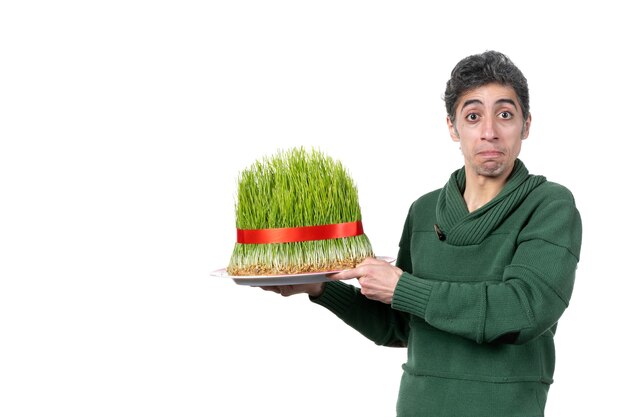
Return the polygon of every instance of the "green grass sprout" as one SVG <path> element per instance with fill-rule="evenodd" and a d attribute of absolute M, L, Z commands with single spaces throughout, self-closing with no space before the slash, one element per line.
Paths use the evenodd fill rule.
<path fill-rule="evenodd" d="M 236 205 L 236 228 L 241 229 L 261 229 L 335 224 L 362 220 L 357 190 L 354 182 L 340 162 L 332 159 L 318 150 L 307 150 L 302 147 L 279 151 L 273 156 L 262 158 L 240 173 Z M 358 236 L 334 239 L 286 243 L 250 244 L 236 243 L 226 272 L 232 275 L 262 275 L 289 274 L 335 270 L 353 267 L 366 257 L 374 255 L 367 235 L 363 234 Z"/>

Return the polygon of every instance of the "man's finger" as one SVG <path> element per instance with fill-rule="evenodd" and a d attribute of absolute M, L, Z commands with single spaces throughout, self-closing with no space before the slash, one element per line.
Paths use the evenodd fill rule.
<path fill-rule="evenodd" d="M 344 280 L 356 278 L 360 277 L 360 274 L 358 270 L 358 266 L 357 268 L 345 270 L 337 273 L 327 275 L 328 278 L 332 280 Z"/>

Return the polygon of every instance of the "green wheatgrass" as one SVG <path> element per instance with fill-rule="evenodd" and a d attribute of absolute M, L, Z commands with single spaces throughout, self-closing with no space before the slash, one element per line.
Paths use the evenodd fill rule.
<path fill-rule="evenodd" d="M 303 148 L 293 148 L 262 159 L 240 173 L 236 206 L 236 228 L 241 229 L 260 229 L 324 225 L 360 221 L 361 215 L 356 186 L 341 163 L 330 158 L 317 150 L 308 151 Z M 363 234 L 355 237 L 288 243 L 253 244 L 236 243 L 227 271 L 230 275 L 258 275 L 291 274 L 335 270 L 353 267 L 365 258 L 374 255 L 367 235 Z"/>

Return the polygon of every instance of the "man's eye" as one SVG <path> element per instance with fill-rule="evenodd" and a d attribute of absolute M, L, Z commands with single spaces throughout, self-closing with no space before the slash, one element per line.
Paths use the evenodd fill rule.
<path fill-rule="evenodd" d="M 509 119 L 513 116 L 512 115 L 511 113 L 507 111 L 503 111 L 500 115 L 501 118 L 505 119 Z"/>
<path fill-rule="evenodd" d="M 478 114 L 474 113 L 471 113 L 466 116 L 466 118 L 467 120 L 472 121 L 477 121 L 479 117 Z"/>

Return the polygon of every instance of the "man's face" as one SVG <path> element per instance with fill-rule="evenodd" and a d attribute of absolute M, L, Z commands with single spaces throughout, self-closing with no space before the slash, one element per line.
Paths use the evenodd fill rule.
<path fill-rule="evenodd" d="M 531 119 L 529 114 L 527 121 L 523 119 L 522 110 L 516 95 L 512 87 L 495 83 L 491 83 L 469 91 L 460 97 L 456 110 L 456 121 L 454 125 L 448 117 L 448 127 L 453 140 L 459 142 L 465 161 L 466 171 L 471 170 L 467 175 L 475 174 L 492 178 L 509 175 L 521 149 L 521 141 L 528 136 Z"/>

